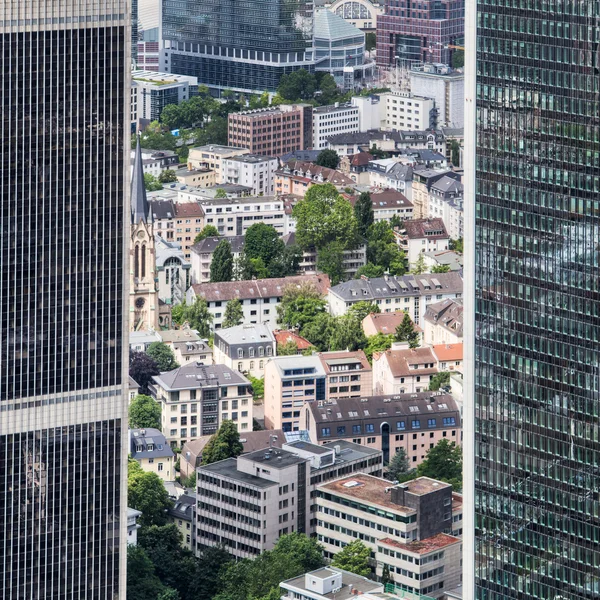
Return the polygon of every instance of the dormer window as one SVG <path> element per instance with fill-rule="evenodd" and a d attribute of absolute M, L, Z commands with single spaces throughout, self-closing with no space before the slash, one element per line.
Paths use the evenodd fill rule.
<path fill-rule="evenodd" d="M 243 358 L 244 356 L 244 352 L 242 348 L 239 348 L 237 352 L 238 356 L 238 358 Z"/>
<path fill-rule="evenodd" d="M 249 354 L 250 358 L 253 358 L 255 354 L 255 350 L 252 346 L 249 350 Z"/>

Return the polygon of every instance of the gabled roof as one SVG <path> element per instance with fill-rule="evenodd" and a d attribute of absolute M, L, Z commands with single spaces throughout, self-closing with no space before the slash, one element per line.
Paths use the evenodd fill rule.
<path fill-rule="evenodd" d="M 218 236 L 212 236 L 203 239 L 191 247 L 191 250 L 197 254 L 209 254 L 213 253 L 218 245 L 223 239 L 230 243 L 232 254 L 238 254 L 242 252 L 244 246 L 245 236 L 232 236 L 228 237 Z"/>
<path fill-rule="evenodd" d="M 455 179 L 447 176 L 444 176 L 431 185 L 431 189 L 437 190 L 444 193 L 448 193 L 463 194 L 463 184 Z"/>
<path fill-rule="evenodd" d="M 462 342 L 457 344 L 441 344 L 433 346 L 433 351 L 438 361 L 442 362 L 447 361 L 461 361 L 463 358 L 463 346 Z"/>
<path fill-rule="evenodd" d="M 250 382 L 242 375 L 237 371 L 235 371 L 224 365 L 205 365 L 194 362 L 168 372 L 164 372 L 157 376 L 153 376 L 153 380 L 164 389 L 171 391 L 202 388 L 206 387 L 210 388 L 235 385 L 243 385 L 250 386 Z"/>
<path fill-rule="evenodd" d="M 153 220 L 146 194 L 144 179 L 143 162 L 141 148 L 141 138 L 138 137 L 135 154 L 131 184 L 131 221 L 134 225 L 142 222 L 147 223 Z"/>
<path fill-rule="evenodd" d="M 409 239 L 420 239 L 424 238 L 429 239 L 449 239 L 449 235 L 446 230 L 443 219 L 439 218 L 432 218 L 428 219 L 422 219 L 407 221 L 404 224 L 406 234 Z"/>
<path fill-rule="evenodd" d="M 432 351 L 428 346 L 423 348 L 401 350 L 390 350 L 383 352 L 374 354 L 373 361 L 380 360 L 385 356 L 389 365 L 390 372 L 394 378 L 403 377 L 411 377 L 425 375 L 431 375 L 438 372 L 436 365 L 437 360 Z"/>
<path fill-rule="evenodd" d="M 462 299 L 447 299 L 427 306 L 424 319 L 429 322 L 440 326 L 452 332 L 458 337 L 462 337 L 463 333 L 463 308 Z"/>

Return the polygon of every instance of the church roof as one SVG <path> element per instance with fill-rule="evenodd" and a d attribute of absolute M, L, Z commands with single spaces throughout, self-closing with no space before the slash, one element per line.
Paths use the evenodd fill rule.
<path fill-rule="evenodd" d="M 143 161 L 142 156 L 140 139 L 138 136 L 138 142 L 136 146 L 131 185 L 131 212 L 132 224 L 137 224 L 142 221 L 146 223 L 152 221 L 152 215 L 149 208 L 144 181 Z"/>

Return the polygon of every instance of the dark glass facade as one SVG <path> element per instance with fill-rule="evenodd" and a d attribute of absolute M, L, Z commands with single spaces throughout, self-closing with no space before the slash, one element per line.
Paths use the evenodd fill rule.
<path fill-rule="evenodd" d="M 477 0 L 475 271 L 475 564 L 475 597 L 482 600 L 579 600 L 600 598 L 600 251 L 600 72 L 598 63 L 600 3 L 593 0 Z"/>
<path fill-rule="evenodd" d="M 198 83 L 214 88 L 263 91 L 276 89 L 282 75 L 301 68 L 313 69 L 312 58 L 313 0 L 164 0 L 163 5 L 163 37 L 165 41 L 166 71 L 198 77 Z"/>

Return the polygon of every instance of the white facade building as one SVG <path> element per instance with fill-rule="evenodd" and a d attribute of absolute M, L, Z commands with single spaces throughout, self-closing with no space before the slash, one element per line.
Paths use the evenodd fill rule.
<path fill-rule="evenodd" d="M 215 171 L 216 183 L 226 183 L 222 171 L 222 164 L 225 159 L 247 154 L 249 154 L 249 150 L 245 148 L 228 146 L 212 145 L 208 145 L 191 148 L 188 157 L 188 169 L 210 168 Z"/>
<path fill-rule="evenodd" d="M 328 147 L 328 138 L 335 134 L 357 132 L 360 130 L 359 108 L 356 106 L 336 103 L 336 104 L 328 106 L 317 107 L 313 109 L 313 149 L 324 149 Z"/>
<path fill-rule="evenodd" d="M 258 196 L 273 196 L 275 188 L 275 172 L 278 166 L 278 162 L 277 158 L 250 154 L 245 154 L 223 159 L 221 175 L 224 183 L 231 183 L 246 186 L 252 189 L 252 194 Z"/>
<path fill-rule="evenodd" d="M 433 125 L 432 120 L 432 112 L 435 107 L 435 101 L 430 98 L 400 91 L 392 91 L 381 95 L 381 100 L 384 105 L 384 117 L 382 123 L 382 129 L 394 131 L 411 130 L 427 130 Z"/>
<path fill-rule="evenodd" d="M 365 132 L 380 129 L 383 116 L 385 103 L 381 101 L 380 96 L 356 96 L 351 98 L 351 104 L 358 108 L 359 120 L 359 132 Z"/>

